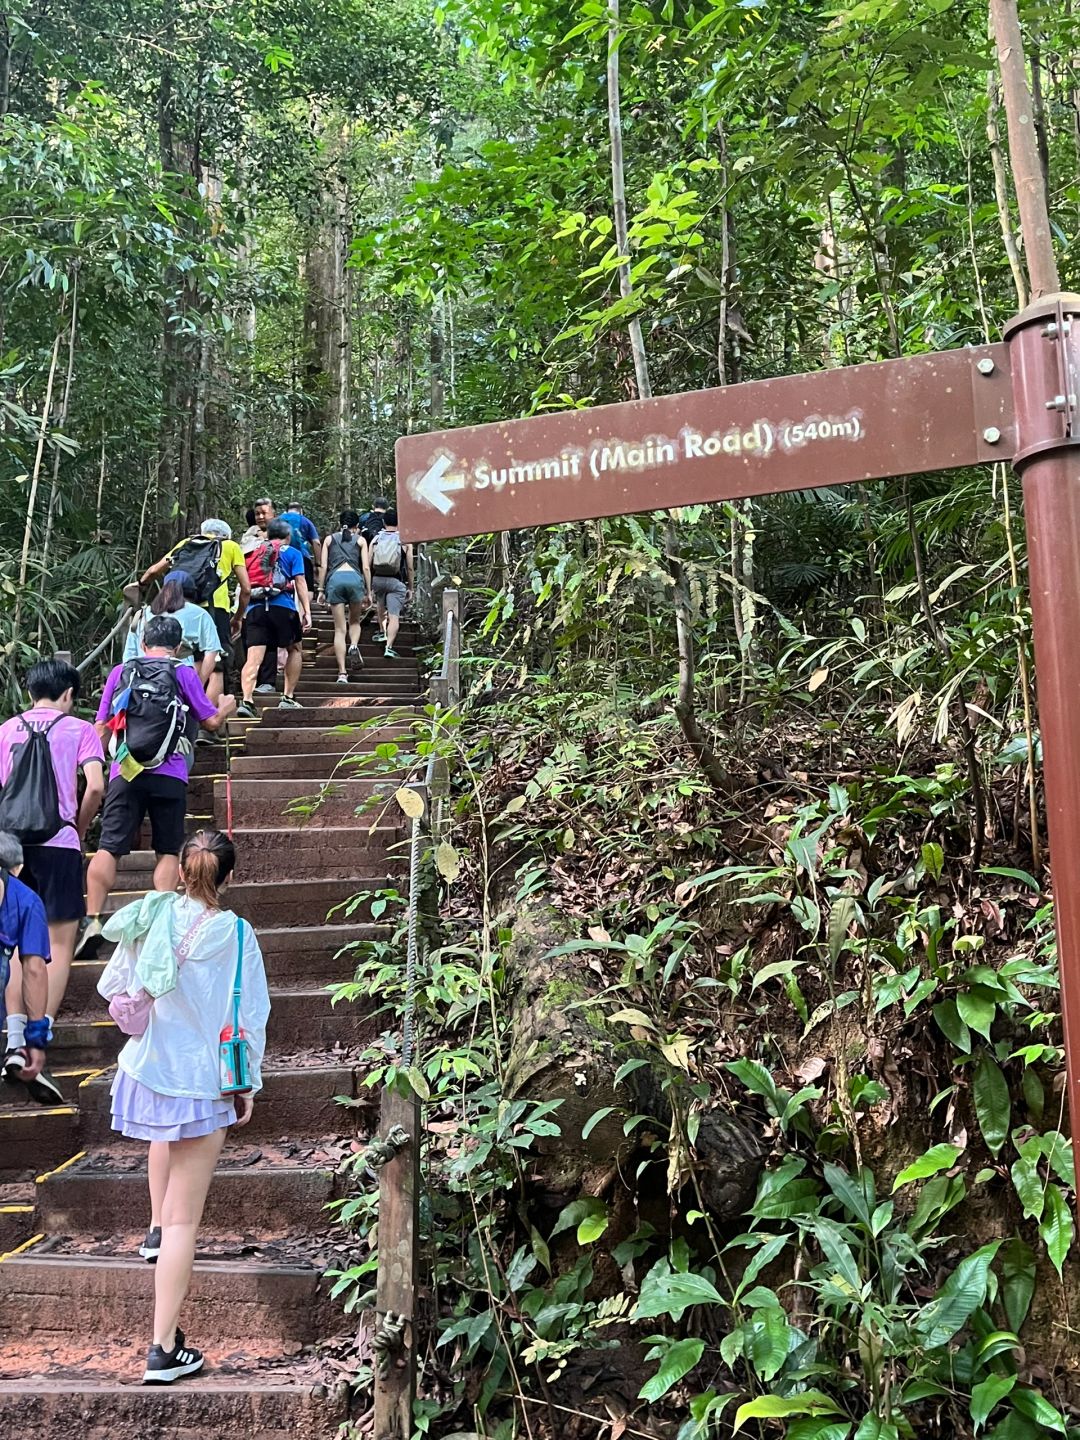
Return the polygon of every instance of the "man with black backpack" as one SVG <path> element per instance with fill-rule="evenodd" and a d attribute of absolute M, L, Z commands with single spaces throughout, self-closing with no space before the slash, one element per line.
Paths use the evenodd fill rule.
<path fill-rule="evenodd" d="M 0 725 L 0 830 L 14 835 L 22 846 L 23 862 L 20 879 L 40 897 L 46 912 L 51 953 L 45 1014 L 50 1030 L 60 1009 L 68 981 L 79 922 L 84 917 L 82 843 L 105 793 L 102 744 L 93 726 L 73 714 L 80 687 L 80 674 L 67 662 L 50 659 L 36 663 L 25 680 L 33 704 L 30 709 Z M 26 1016 L 19 1001 L 22 985 L 19 960 L 12 959 L 8 997 L 8 1042 L 2 1070 L 7 1079 L 20 1080 L 30 1064 L 25 1039 Z M 63 1103 L 63 1096 L 46 1071 L 31 1088 L 35 1098 L 49 1104 Z M 78 795 L 80 774 L 85 782 L 81 802 Z"/>
<path fill-rule="evenodd" d="M 210 699 L 215 702 L 224 688 L 231 657 L 232 642 L 239 636 L 249 596 L 248 576 L 241 547 L 233 540 L 231 527 L 221 518 L 209 518 L 203 521 L 199 534 L 183 540 L 143 574 L 139 583 L 144 590 L 152 580 L 169 572 L 182 572 L 189 578 L 184 589 L 193 602 L 206 610 L 215 625 L 219 642 L 219 660 L 214 673 L 207 681 L 206 688 Z M 230 581 L 234 581 L 237 589 L 237 603 L 234 611 L 229 588 Z"/>
<path fill-rule="evenodd" d="M 149 815 L 152 846 L 155 852 L 154 890 L 174 891 L 179 875 L 178 856 L 184 840 L 189 760 L 198 727 L 216 732 L 237 706 L 232 696 L 222 696 L 215 707 L 206 697 L 194 668 L 175 662 L 182 638 L 181 624 L 172 616 L 160 615 L 148 620 L 143 637 L 144 655 L 114 668 L 108 677 L 95 720 L 100 739 L 108 741 L 113 761 L 104 806 L 98 850 L 89 864 L 86 880 L 87 921 L 75 953 L 90 959 L 96 954 L 102 929 L 101 911 L 116 879 L 118 860 L 129 853 L 145 817 Z"/>

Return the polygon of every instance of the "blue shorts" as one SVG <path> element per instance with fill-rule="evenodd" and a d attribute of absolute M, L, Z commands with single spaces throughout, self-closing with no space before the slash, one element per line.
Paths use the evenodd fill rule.
<path fill-rule="evenodd" d="M 342 604 L 353 605 L 363 603 L 366 598 L 366 590 L 363 579 L 354 569 L 339 569 L 331 574 L 326 585 L 326 600 L 332 606 Z"/>

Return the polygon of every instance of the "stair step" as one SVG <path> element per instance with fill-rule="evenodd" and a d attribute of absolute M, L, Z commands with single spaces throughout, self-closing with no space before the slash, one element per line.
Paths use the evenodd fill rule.
<path fill-rule="evenodd" d="M 309 878 L 351 877 L 359 867 L 369 874 L 376 870 L 400 877 L 408 862 L 406 833 L 403 826 L 370 822 L 361 828 L 345 825 L 310 826 L 306 828 L 281 828 L 281 818 L 277 816 L 276 829 L 251 828 L 245 823 L 236 822 L 233 835 L 238 855 L 238 873 L 246 881 L 306 882 Z"/>
<path fill-rule="evenodd" d="M 369 919 L 369 902 L 349 905 L 360 892 L 379 888 L 380 881 L 367 878 L 344 877 L 337 879 L 313 879 L 292 890 L 275 882 L 239 882 L 228 887 L 227 907 L 255 926 L 260 937 L 268 930 L 318 927 L 329 921 L 333 926 L 345 926 L 350 919 L 356 928 Z M 148 889 L 132 887 L 113 891 L 107 901 L 103 914 L 111 914 L 144 897 Z"/>
<path fill-rule="evenodd" d="M 325 1219 L 325 1206 L 336 1196 L 334 1171 L 324 1166 L 290 1164 L 277 1157 L 247 1166 L 228 1165 L 229 1148 L 223 1153 L 226 1163 L 216 1171 L 209 1191 L 201 1227 L 204 1233 L 239 1231 L 274 1238 L 308 1230 Z M 38 1181 L 33 1231 L 51 1234 L 106 1234 L 129 1229 L 148 1205 L 145 1162 L 136 1168 L 105 1151 L 90 1155 Z M 230 1137 L 229 1147 L 239 1142 Z"/>
<path fill-rule="evenodd" d="M 34 1104 L 21 1087 L 4 1084 L 0 1089 L 0 1181 L 30 1177 L 72 1155 L 77 1149 L 78 1108 L 73 1104 L 47 1108 Z"/>
<path fill-rule="evenodd" d="M 46 1242 L 0 1263 L 0 1301 L 7 1333 L 33 1335 L 43 1346 L 60 1337 L 124 1340 L 147 1333 L 153 1294 L 153 1269 L 136 1255 L 97 1256 L 48 1252 Z M 203 1344 L 243 1343 L 247 1336 L 299 1345 L 311 1343 L 329 1330 L 330 1313 L 326 1292 L 314 1268 L 232 1260 L 197 1260 L 184 1309 L 184 1329 Z"/>
<path fill-rule="evenodd" d="M 5 1373 L 19 1378 L 0 1380 L 0 1416 L 9 1434 L 33 1435 L 45 1440 L 66 1436 L 79 1440 L 112 1440 L 166 1436 L 171 1440 L 197 1440 L 227 1435 L 260 1440 L 332 1440 L 348 1416 L 347 1388 L 322 1383 L 312 1361 L 300 1366 L 277 1356 L 260 1356 L 253 1362 L 240 1355 L 208 1353 L 208 1365 L 193 1385 L 147 1386 L 139 1385 L 145 1360 L 145 1346 L 133 1341 L 104 1356 L 100 1347 L 87 1347 L 81 1352 L 67 1344 L 53 1376 L 40 1344 L 23 1342 L 12 1349 L 5 1343 Z M 99 1376 L 92 1373 L 99 1365 L 108 1372 Z M 146 1334 L 145 1316 L 137 1334 Z M 305 1368 L 314 1370 L 314 1377 L 304 1375 Z"/>
<path fill-rule="evenodd" d="M 423 702 L 418 700 L 408 703 L 392 699 L 376 703 L 370 697 L 346 694 L 342 696 L 317 697 L 320 702 L 297 709 L 274 708 L 272 724 L 275 728 L 325 728 L 346 723 L 356 725 L 369 721 L 382 721 L 389 724 L 403 724 L 423 717 Z M 254 725 L 257 721 L 245 722 Z"/>
<path fill-rule="evenodd" d="M 267 825 L 280 829 L 298 827 L 331 828 L 351 820 L 370 825 L 379 820 L 397 819 L 401 812 L 392 797 L 400 782 L 390 779 L 336 779 L 326 782 L 302 778 L 278 780 L 234 780 L 231 786 L 232 817 L 234 826 L 250 827 Z M 214 789 L 217 824 L 224 826 L 227 821 L 229 799 L 225 781 L 217 781 Z"/>
<path fill-rule="evenodd" d="M 341 754 L 352 751 L 373 750 L 382 743 L 411 744 L 413 737 L 412 727 L 406 724 L 373 726 L 369 728 L 360 723 L 350 723 L 346 721 L 321 727 L 305 726 L 301 729 L 280 727 L 268 721 L 250 730 L 242 757 L 234 761 L 234 766 L 240 762 L 247 768 L 258 757 L 269 754 L 284 756 L 300 753 L 309 755 L 323 752 Z"/>
<path fill-rule="evenodd" d="M 374 755 L 374 747 L 369 745 L 350 751 L 346 742 L 339 741 L 336 749 L 306 754 L 279 754 L 261 753 L 234 760 L 231 773 L 234 781 L 248 779 L 306 779 L 357 778 L 366 773 L 373 775 L 393 774 L 389 767 Z M 413 752 L 409 742 L 397 741 L 403 756 Z M 307 736 L 307 731 L 299 731 L 301 735 Z"/>

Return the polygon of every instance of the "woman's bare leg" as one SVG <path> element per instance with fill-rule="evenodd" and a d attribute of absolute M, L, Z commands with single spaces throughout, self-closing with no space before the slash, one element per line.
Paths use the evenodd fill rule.
<path fill-rule="evenodd" d="M 182 1304 L 189 1288 L 195 1252 L 196 1237 L 211 1179 L 225 1139 L 226 1129 L 222 1128 L 206 1136 L 169 1143 L 169 1176 L 162 1209 L 162 1243 L 155 1273 L 155 1300 L 153 1342 L 169 1353 L 174 1349 L 176 1328 Z"/>
<path fill-rule="evenodd" d="M 346 674 L 346 628 L 347 606 L 343 603 L 333 605 L 332 610 L 334 629 L 334 651 L 337 661 L 339 676 Z"/>
<path fill-rule="evenodd" d="M 170 1146 L 168 1142 L 152 1142 L 149 1147 L 148 1168 L 148 1177 L 151 1205 L 151 1229 L 161 1227 L 164 1202 L 170 1171 Z"/>

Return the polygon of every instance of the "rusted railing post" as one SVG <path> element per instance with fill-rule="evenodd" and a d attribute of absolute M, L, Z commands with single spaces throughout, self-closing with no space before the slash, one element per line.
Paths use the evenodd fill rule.
<path fill-rule="evenodd" d="M 460 663 L 461 649 L 461 591 L 448 589 L 443 592 L 442 600 L 443 618 L 443 635 L 449 642 L 445 652 L 446 660 L 446 669 L 447 695 L 445 703 L 449 706 L 456 706 L 460 703 L 461 693 Z"/>
<path fill-rule="evenodd" d="M 382 1094 L 379 1138 L 397 1148 L 397 1154 L 379 1169 L 378 1257 L 376 1313 L 374 1407 L 375 1411 L 374 1440 L 410 1440 L 417 1371 L 415 1326 L 418 1277 L 418 1224 L 420 1177 L 420 1101 L 414 1094 L 406 1098 L 387 1089 Z"/>

